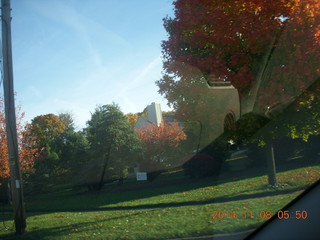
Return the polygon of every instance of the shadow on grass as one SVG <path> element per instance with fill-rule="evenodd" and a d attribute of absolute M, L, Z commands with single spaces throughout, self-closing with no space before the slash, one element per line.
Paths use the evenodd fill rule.
<path fill-rule="evenodd" d="M 193 206 L 197 206 L 207 204 L 222 203 L 226 203 L 234 201 L 238 201 L 251 199 L 265 197 L 269 197 L 286 194 L 290 194 L 295 192 L 304 190 L 307 186 L 303 187 L 299 187 L 287 189 L 283 189 L 270 192 L 265 192 L 250 194 L 244 194 L 248 191 L 243 191 L 242 194 L 236 196 L 220 197 L 212 197 L 211 199 L 195 201 L 177 202 L 164 203 L 150 204 L 142 204 L 138 206 L 125 206 L 105 207 L 101 208 L 93 207 L 89 205 L 86 209 L 58 209 L 54 210 L 34 211 L 28 211 L 29 213 L 34 214 L 40 214 L 58 212 L 85 212 L 106 211 L 129 210 L 139 210 L 156 209 L 178 207 Z"/>
<path fill-rule="evenodd" d="M 238 173 L 234 177 L 234 173 L 229 173 L 221 174 L 218 181 L 213 178 L 199 179 L 183 179 L 167 182 L 149 183 L 141 184 L 127 188 L 106 189 L 101 192 L 91 193 L 85 192 L 77 193 L 70 191 L 64 194 L 58 193 L 51 193 L 48 195 L 37 195 L 26 198 L 26 209 L 30 212 L 35 211 L 39 212 L 66 211 L 87 211 L 125 209 L 138 209 L 164 207 L 184 206 L 205 204 L 217 202 L 223 202 L 241 200 L 251 198 L 269 196 L 290 193 L 303 189 L 308 186 L 300 186 L 295 188 L 285 189 L 281 189 L 272 192 L 268 191 L 262 192 L 264 193 L 247 194 L 246 191 L 240 192 L 235 196 L 226 196 L 214 198 L 214 195 L 211 200 L 197 201 L 180 202 L 176 202 L 153 204 L 144 204 L 137 206 L 123 206 L 128 202 L 142 199 L 146 199 L 161 195 L 180 193 L 208 186 L 216 186 L 230 182 L 264 176 L 265 172 L 261 171 L 250 171 Z M 121 206 L 109 206 L 112 205 L 121 205 L 122 201 L 124 204 Z"/>
<path fill-rule="evenodd" d="M 72 233 L 72 239 L 82 239 L 80 238 L 89 239 L 95 239 L 95 235 L 93 233 L 100 230 L 96 228 L 98 223 L 101 224 L 105 222 L 110 221 L 122 219 L 126 219 L 133 216 L 141 214 L 142 213 L 132 213 L 128 214 L 125 214 L 121 216 L 117 216 L 110 218 L 100 218 L 95 221 L 89 221 L 65 225 L 56 226 L 52 227 L 48 227 L 42 226 L 32 227 L 31 223 L 31 230 L 27 230 L 23 235 L 18 235 L 14 233 L 12 228 L 11 233 L 5 234 L 1 234 L 0 237 L 1 240 L 10 240 L 21 239 L 25 240 L 44 239 L 52 239 L 49 237 L 53 237 L 56 239 L 63 239 L 68 235 Z M 40 214 L 35 213 L 33 214 L 29 214 L 31 218 L 31 216 L 37 216 Z M 52 218 L 59 218 L 59 216 L 52 216 Z M 97 238 L 100 236 L 96 236 Z"/>
<path fill-rule="evenodd" d="M 289 189 L 284 189 L 272 192 L 266 192 L 251 194 L 244 194 L 231 197 L 220 197 L 214 198 L 207 200 L 196 201 L 180 202 L 163 203 L 155 204 L 145 204 L 137 206 L 119 207 L 106 207 L 98 210 L 104 211 L 107 210 L 109 211 L 114 210 L 136 210 L 149 209 L 166 208 L 175 207 L 192 206 L 208 204 L 219 203 L 225 203 L 235 201 L 245 200 L 250 199 L 264 197 L 280 195 L 293 193 L 303 189 L 305 188 L 298 187 L 297 188 Z"/>
<path fill-rule="evenodd" d="M 113 233 L 104 229 L 103 228 L 100 235 L 94 233 L 101 231 L 97 227 L 98 225 L 115 220 L 131 218 L 142 213 L 133 213 L 110 218 L 98 219 L 94 221 L 90 221 L 65 225 L 65 223 L 59 223 L 62 225 L 48 227 L 40 226 L 37 228 L 31 226 L 29 231 L 22 235 L 15 235 L 12 229 L 11 233 L 0 235 L 0 239 L 5 240 L 16 240 L 51 239 L 65 239 L 71 234 L 70 239 L 109 239 L 109 237 L 113 239 L 127 239 L 125 236 L 125 232 L 117 232 Z M 253 231 L 260 223 L 254 223 L 249 225 L 235 227 L 231 233 L 225 233 L 224 231 L 211 229 L 209 228 L 200 230 L 202 232 L 196 231 L 192 232 L 186 231 L 185 233 L 177 232 L 167 233 L 162 236 L 155 234 L 155 237 L 139 235 L 137 239 L 146 239 L 150 240 L 161 239 L 171 239 L 182 238 L 187 240 L 190 239 L 194 240 L 194 237 L 199 240 L 212 239 L 213 234 L 217 240 L 225 240 L 236 237 L 235 239 L 242 239 Z"/>
<path fill-rule="evenodd" d="M 97 218 L 97 220 L 70 224 L 66 224 L 65 222 L 57 223 L 61 225 L 55 226 L 39 226 L 35 227 L 29 224 L 29 231 L 22 235 L 15 235 L 12 229 L 11 233 L 0 235 L 0 239 L 7 240 L 11 240 L 18 239 L 16 240 L 50 239 L 64 239 L 70 237 L 70 239 L 109 239 L 109 237 L 113 239 L 127 239 L 124 232 L 117 232 L 107 231 L 111 226 L 101 228 L 100 230 L 97 226 L 105 223 L 109 225 L 111 221 L 122 219 L 132 219 L 133 216 L 140 215 L 144 213 L 131 213 L 129 214 L 123 214 L 122 216 L 118 216 L 106 218 Z M 155 236 L 150 236 L 139 235 L 137 239 L 146 239 L 150 240 L 161 239 L 167 239 L 172 235 L 171 239 L 181 238 L 188 239 L 194 239 L 194 236 L 201 240 L 208 239 L 212 239 L 212 235 L 215 235 L 217 240 L 223 240 L 228 239 L 231 237 L 245 237 L 255 228 L 260 224 L 253 224 L 241 227 L 236 227 L 232 233 L 224 233 L 220 230 L 215 231 L 214 229 L 208 228 L 200 231 L 190 232 L 186 231 L 185 233 L 177 232 L 167 233 L 162 236 L 155 234 Z M 59 216 L 52 216 L 52 218 L 59 218 Z M 97 232 L 101 232 L 101 234 L 96 234 Z M 32 214 L 34 217 L 36 214 Z M 199 236 L 204 236 L 200 238 Z"/>

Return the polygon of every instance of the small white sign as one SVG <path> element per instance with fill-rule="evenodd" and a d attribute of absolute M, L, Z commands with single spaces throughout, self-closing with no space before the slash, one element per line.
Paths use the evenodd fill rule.
<path fill-rule="evenodd" d="M 20 187 L 20 181 L 19 180 L 15 180 L 16 188 L 19 189 Z"/>
<path fill-rule="evenodd" d="M 145 172 L 138 172 L 136 173 L 137 181 L 143 181 L 147 180 L 147 173 Z"/>

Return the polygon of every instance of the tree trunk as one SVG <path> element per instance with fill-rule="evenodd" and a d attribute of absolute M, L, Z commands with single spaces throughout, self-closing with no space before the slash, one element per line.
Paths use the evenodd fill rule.
<path fill-rule="evenodd" d="M 103 167 L 100 181 L 98 186 L 98 190 L 101 190 L 104 184 L 104 178 L 106 170 L 106 168 L 108 164 L 110 156 L 111 150 L 111 145 L 110 147 L 107 154 L 105 156 L 105 162 Z"/>
<path fill-rule="evenodd" d="M 275 158 L 274 153 L 273 142 L 270 142 L 267 150 L 268 151 L 267 162 L 267 167 L 268 179 L 268 183 L 273 186 L 277 185 L 276 172 Z"/>

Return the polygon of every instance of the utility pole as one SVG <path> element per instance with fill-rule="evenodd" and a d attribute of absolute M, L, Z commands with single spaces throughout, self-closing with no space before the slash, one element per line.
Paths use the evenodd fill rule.
<path fill-rule="evenodd" d="M 11 29 L 10 0 L 1 0 L 2 14 L 2 41 L 3 63 L 3 75 L 4 97 L 5 108 L 6 128 L 9 160 L 11 184 L 12 202 L 14 215 L 15 229 L 17 234 L 24 234 L 26 227 L 26 221 L 24 205 L 22 186 L 20 167 L 19 159 L 17 135 L 15 109 L 14 97 L 13 76 L 12 56 L 11 37 Z"/>

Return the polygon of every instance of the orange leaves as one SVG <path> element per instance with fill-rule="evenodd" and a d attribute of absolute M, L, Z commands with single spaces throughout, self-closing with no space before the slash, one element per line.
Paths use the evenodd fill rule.
<path fill-rule="evenodd" d="M 37 136 L 38 140 L 42 141 L 42 144 L 54 138 L 55 137 L 59 136 L 65 131 L 66 127 L 56 114 L 47 114 L 45 115 L 40 115 L 34 118 L 31 125 L 29 125 L 32 135 L 33 136 Z"/>
<path fill-rule="evenodd" d="M 16 114 L 17 116 L 17 131 L 18 143 L 20 162 L 22 171 L 29 171 L 33 169 L 34 160 L 38 153 L 38 149 L 34 147 L 35 145 L 35 140 L 28 137 L 28 132 L 23 125 L 24 113 L 20 113 L 19 107 Z M 9 178 L 10 174 L 8 159 L 7 139 L 6 134 L 5 125 L 6 123 L 4 111 L 4 105 L 3 100 L 4 99 L 0 98 L 0 178 Z"/>
<path fill-rule="evenodd" d="M 172 147 L 176 147 L 179 143 L 181 140 L 185 140 L 186 136 L 183 131 L 182 128 L 177 121 L 171 124 L 164 121 L 163 121 L 161 125 L 158 127 L 154 124 L 150 124 L 137 129 L 137 132 L 140 139 L 144 142 L 148 142 L 157 143 L 163 145 L 167 145 Z"/>
<path fill-rule="evenodd" d="M 130 113 L 126 114 L 125 115 L 129 122 L 132 127 L 134 127 L 134 126 L 137 121 L 139 117 L 138 114 Z"/>
<path fill-rule="evenodd" d="M 148 158 L 170 157 L 169 156 L 170 155 L 169 151 L 177 147 L 181 141 L 186 139 L 186 136 L 182 128 L 177 121 L 170 123 L 163 121 L 159 127 L 154 124 L 149 124 L 142 127 L 136 129 L 138 136 L 141 140 L 146 154 Z"/>
<path fill-rule="evenodd" d="M 315 32 L 314 36 L 316 40 L 316 41 L 320 46 L 320 25 Z"/>
<path fill-rule="evenodd" d="M 0 98 L 0 178 L 5 178 L 9 177 L 9 171 L 8 154 L 7 143 L 6 132 L 4 107 L 4 103 L 2 98 Z"/>
<path fill-rule="evenodd" d="M 174 106 L 180 104 L 179 97 L 173 97 L 180 94 L 179 89 L 173 89 L 174 82 L 167 79 L 171 77 L 176 81 L 191 76 L 177 67 L 177 63 L 198 69 L 205 75 L 214 74 L 219 78 L 228 79 L 239 91 L 242 96 L 249 91 L 263 67 L 263 60 L 270 51 L 270 45 L 278 35 L 281 35 L 279 41 L 275 42 L 276 53 L 268 64 L 268 78 L 282 83 L 284 87 L 294 81 L 305 81 L 319 77 L 320 73 L 318 65 L 320 54 L 320 0 L 281 0 L 277 1 L 249 0 L 212 1 L 206 0 L 176 0 L 174 4 L 175 8 L 175 18 L 165 18 L 164 24 L 169 36 L 167 40 L 163 41 L 162 47 L 164 56 L 164 78 L 157 82 L 161 92 Z M 188 96 L 184 99 L 188 100 Z"/>

